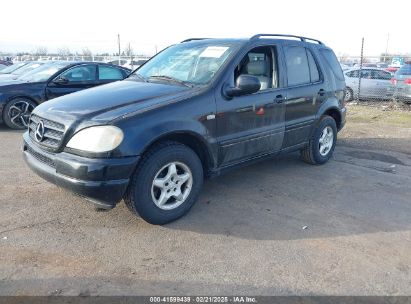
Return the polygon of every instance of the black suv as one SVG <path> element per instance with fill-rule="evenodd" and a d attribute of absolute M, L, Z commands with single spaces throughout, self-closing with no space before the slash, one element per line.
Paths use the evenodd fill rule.
<path fill-rule="evenodd" d="M 53 99 L 36 107 L 30 118 L 28 131 L 24 135 L 23 155 L 30 168 L 47 180 L 87 198 L 102 208 L 113 208 L 123 198 L 128 208 L 152 224 L 164 224 L 177 219 L 187 213 L 197 199 L 202 187 L 204 177 L 215 176 L 231 168 L 285 152 L 300 150 L 303 160 L 312 164 L 323 164 L 331 157 L 336 143 L 337 133 L 345 124 L 344 79 L 340 66 L 332 50 L 317 40 L 297 36 L 266 34 L 258 34 L 249 39 L 189 39 L 167 48 L 143 65 L 125 80 Z"/>

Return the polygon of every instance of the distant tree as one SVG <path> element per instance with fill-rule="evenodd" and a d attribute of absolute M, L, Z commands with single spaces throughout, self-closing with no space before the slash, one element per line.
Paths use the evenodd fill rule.
<path fill-rule="evenodd" d="M 130 57 L 133 56 L 134 52 L 133 48 L 132 48 L 130 43 L 128 43 L 128 44 L 125 48 L 123 52 L 125 55 L 126 56 Z"/>
<path fill-rule="evenodd" d="M 350 58 L 350 56 L 348 54 L 344 53 L 339 57 L 340 62 L 345 63 L 343 62 L 348 62 Z"/>
<path fill-rule="evenodd" d="M 90 57 L 92 56 L 92 52 L 86 47 L 82 49 L 82 55 L 85 56 Z"/>
<path fill-rule="evenodd" d="M 71 53 L 68 47 L 64 46 L 65 47 L 58 48 L 57 53 L 58 55 L 62 57 L 66 57 L 71 55 Z"/>
<path fill-rule="evenodd" d="M 33 55 L 38 56 L 44 56 L 48 54 L 48 51 L 46 47 L 42 46 L 37 46 L 33 52 Z"/>

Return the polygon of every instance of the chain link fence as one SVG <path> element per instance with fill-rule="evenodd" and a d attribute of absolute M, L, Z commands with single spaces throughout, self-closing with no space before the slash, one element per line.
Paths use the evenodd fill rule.
<path fill-rule="evenodd" d="M 141 65 L 149 59 L 150 59 L 150 56 L 143 55 L 129 56 L 98 56 L 91 55 L 87 56 L 81 55 L 68 55 L 64 56 L 52 55 L 27 55 L 19 56 L 5 55 L 0 58 L 12 60 L 14 63 L 24 61 L 83 61 L 102 62 L 109 63 L 126 67 L 131 69 L 136 68 Z"/>
<path fill-rule="evenodd" d="M 345 99 L 348 103 L 350 101 L 361 102 L 393 102 L 397 104 L 411 104 L 411 54 L 405 54 L 393 55 L 384 53 L 378 56 L 366 56 L 362 53 L 364 49 L 362 44 L 360 56 L 354 56 L 342 55 L 338 57 L 342 68 L 346 83 Z"/>

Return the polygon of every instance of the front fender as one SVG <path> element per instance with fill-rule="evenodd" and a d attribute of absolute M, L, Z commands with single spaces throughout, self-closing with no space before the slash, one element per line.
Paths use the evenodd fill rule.
<path fill-rule="evenodd" d="M 142 155 L 148 148 L 156 142 L 162 139 L 165 139 L 174 135 L 186 135 L 189 140 L 195 140 L 199 143 L 201 143 L 201 147 L 206 150 L 207 156 L 213 167 L 216 162 L 214 155 L 217 155 L 217 144 L 215 138 L 213 138 L 206 128 L 200 121 L 190 120 L 167 120 L 162 122 L 154 122 L 150 124 L 144 123 L 139 123 L 133 128 L 123 128 L 123 130 L 127 130 L 124 137 L 125 139 L 119 148 L 120 148 L 122 156 Z"/>

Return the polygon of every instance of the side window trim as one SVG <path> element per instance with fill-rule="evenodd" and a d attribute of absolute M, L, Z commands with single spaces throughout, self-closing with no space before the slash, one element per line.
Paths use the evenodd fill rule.
<path fill-rule="evenodd" d="M 308 61 L 310 72 L 310 80 L 311 80 L 310 84 L 315 84 L 322 83 L 324 80 L 323 74 L 320 66 L 318 60 L 313 52 L 307 47 L 305 47 L 307 55 L 307 59 L 308 57 L 308 53 L 310 53 L 314 61 L 314 63 L 316 66 L 319 76 L 319 80 L 317 81 L 312 81 L 311 78 L 311 67 L 309 59 Z"/>

